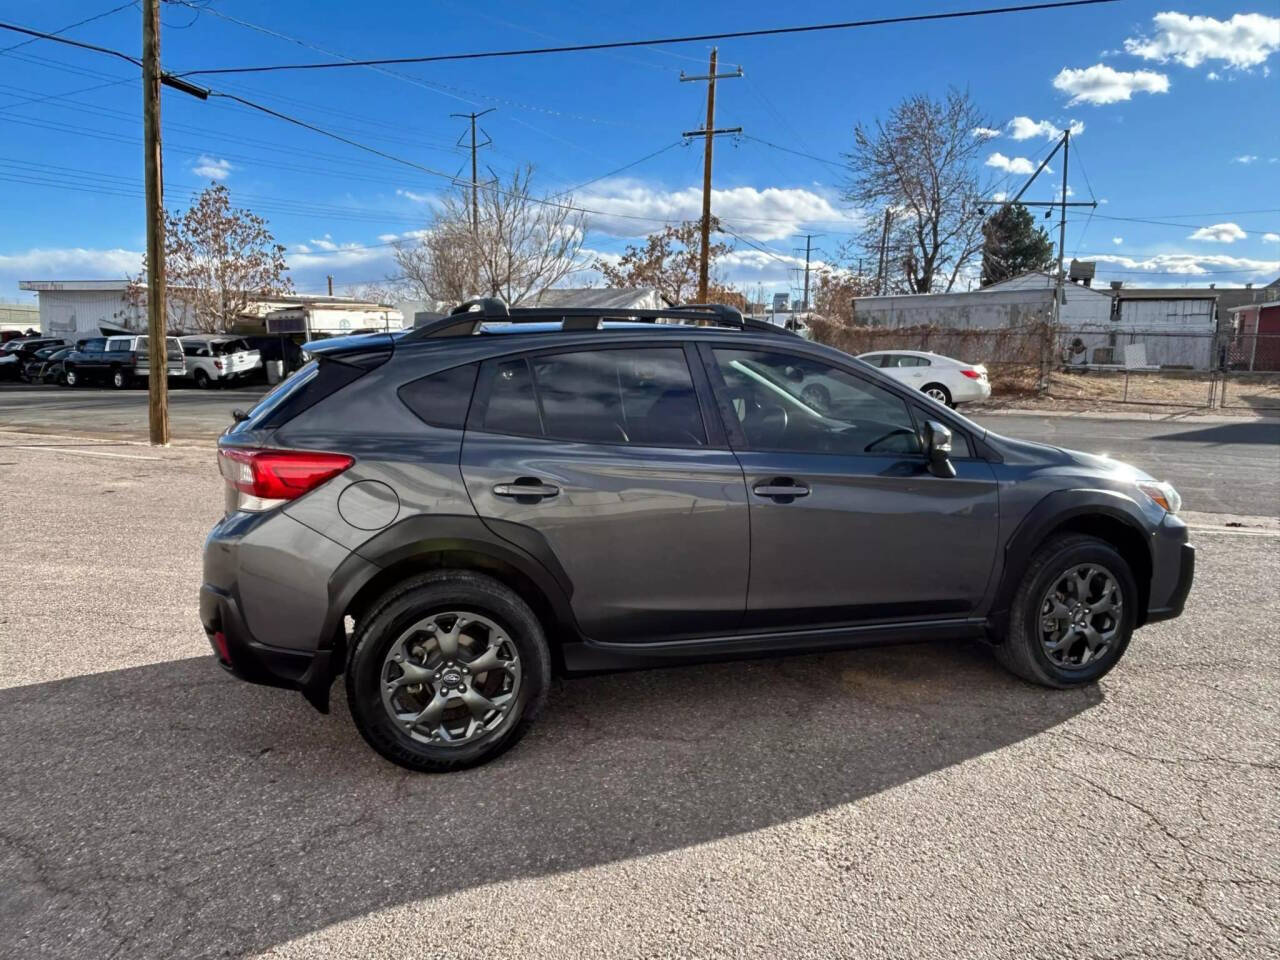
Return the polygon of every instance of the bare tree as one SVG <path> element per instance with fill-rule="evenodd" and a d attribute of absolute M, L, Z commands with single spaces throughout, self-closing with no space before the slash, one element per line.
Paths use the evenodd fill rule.
<path fill-rule="evenodd" d="M 464 185 L 440 198 L 433 221 L 416 241 L 396 244 L 395 258 L 404 282 L 418 298 L 455 302 L 478 295 L 498 296 L 513 304 L 533 297 L 560 282 L 576 268 L 586 228 L 585 214 L 573 207 L 572 196 L 538 197 L 532 193 L 532 166 L 513 172 L 507 180 L 497 179 L 479 188 L 478 222 L 473 229 L 471 214 L 471 186 Z"/>
<path fill-rule="evenodd" d="M 255 300 L 293 292 L 282 245 L 278 244 L 268 228 L 267 221 L 248 210 L 232 208 L 228 188 L 213 182 L 182 215 L 166 211 L 165 254 L 171 321 L 176 319 L 180 326 L 204 332 L 220 332 L 231 328 Z M 146 263 L 141 273 L 131 280 L 126 296 L 135 306 L 146 300 Z"/>
<path fill-rule="evenodd" d="M 597 259 L 595 266 L 608 284 L 622 288 L 652 287 L 670 303 L 679 304 L 696 292 L 699 272 L 700 221 L 695 220 L 667 226 L 659 233 L 649 235 L 642 246 L 629 245 L 616 263 Z M 708 296 L 714 302 L 728 302 L 735 297 L 746 303 L 746 298 L 717 281 L 708 287 Z M 713 273 L 717 259 L 734 249 L 727 242 L 714 242 L 708 246 L 709 267 Z M 719 222 L 713 216 L 711 226 L 713 232 L 719 231 Z"/>
<path fill-rule="evenodd" d="M 885 211 L 889 212 L 891 226 L 887 242 L 886 270 L 889 288 L 919 294 L 951 289 L 961 272 L 982 248 L 982 216 L 976 203 L 981 196 L 976 160 L 984 142 L 973 130 L 990 126 L 966 91 L 950 90 L 941 102 L 924 95 L 909 96 L 894 108 L 885 122 L 877 120 L 873 127 L 855 126 L 853 150 L 846 155 L 849 173 L 843 198 L 869 214 L 861 245 L 874 262 L 879 255 Z"/>

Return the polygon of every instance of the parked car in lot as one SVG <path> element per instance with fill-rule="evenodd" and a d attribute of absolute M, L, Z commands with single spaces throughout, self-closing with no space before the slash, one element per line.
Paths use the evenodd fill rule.
<path fill-rule="evenodd" d="M 447 771 L 487 761 L 519 740 L 544 704 L 552 672 L 587 672 L 903 641 L 985 639 L 1012 673 L 1046 687 L 1071 688 L 1095 682 L 1118 663 L 1138 626 L 1179 616 L 1191 587 L 1195 560 L 1176 490 L 1135 468 L 1109 459 L 997 435 L 868 364 L 722 306 L 630 311 L 622 324 L 598 310 L 515 309 L 484 299 L 409 332 L 329 339 L 305 345 L 313 360 L 237 419 L 218 442 L 226 512 L 205 540 L 199 616 L 219 663 L 242 679 L 298 690 L 325 712 L 332 679 L 343 672 L 351 716 L 369 745 L 412 770 Z M 828 391 L 821 405 L 807 386 Z"/>
<path fill-rule="evenodd" d="M 258 350 L 252 348 L 244 338 L 227 335 L 201 335 L 180 338 L 185 358 L 187 375 L 191 378 L 197 387 L 204 388 L 246 379 L 261 371 L 262 361 Z"/>
<path fill-rule="evenodd" d="M 107 382 L 117 389 L 123 389 L 139 379 L 150 377 L 149 337 L 144 335 L 88 338 L 63 361 L 63 384 L 73 387 L 90 382 Z M 181 342 L 175 337 L 166 337 L 167 355 L 166 371 L 169 377 L 183 376 L 186 369 Z"/>
<path fill-rule="evenodd" d="M 922 351 L 896 350 L 861 354 L 858 358 L 881 369 L 891 377 L 918 389 L 940 402 L 953 407 L 960 403 L 986 399 L 990 396 L 991 388 L 985 366 L 978 364 L 970 364 L 937 354 Z"/>
<path fill-rule="evenodd" d="M 63 361 L 74 349 L 68 346 L 49 346 L 37 350 L 31 359 L 24 366 L 21 378 L 30 383 L 61 383 L 63 372 Z"/>
<path fill-rule="evenodd" d="M 27 365 L 41 349 L 66 346 L 66 341 L 59 338 L 43 337 L 28 337 L 9 340 L 0 347 L 0 380 L 17 380 L 21 378 Z"/>

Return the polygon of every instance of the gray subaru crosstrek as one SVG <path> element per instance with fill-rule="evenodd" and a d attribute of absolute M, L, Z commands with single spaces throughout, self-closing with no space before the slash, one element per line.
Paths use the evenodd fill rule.
<path fill-rule="evenodd" d="M 333 679 L 343 672 L 351 714 L 366 740 L 389 760 L 417 770 L 445 771 L 486 761 L 515 743 L 539 713 L 554 671 L 579 673 L 917 640 L 986 638 L 1005 667 L 1030 682 L 1066 689 L 1095 681 L 1117 664 L 1137 626 L 1180 615 L 1192 583 L 1194 559 L 1173 487 L 1114 460 L 999 436 L 846 354 L 714 305 L 637 312 L 509 308 L 483 299 L 414 331 L 333 339 L 307 345 L 313 359 L 235 423 L 218 442 L 227 511 L 205 542 L 201 619 L 222 666 L 245 680 L 296 689 L 325 712 Z"/>

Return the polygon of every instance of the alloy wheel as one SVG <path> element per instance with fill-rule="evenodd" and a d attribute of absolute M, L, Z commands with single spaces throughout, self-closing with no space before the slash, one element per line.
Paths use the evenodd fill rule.
<path fill-rule="evenodd" d="M 942 389 L 934 387 L 924 391 L 926 395 L 939 402 L 944 404 L 948 402 L 948 398 L 945 392 Z"/>
<path fill-rule="evenodd" d="M 518 649 L 506 632 L 492 620 L 473 613 L 453 611 L 431 614 L 405 629 L 390 646 L 383 663 L 380 684 L 383 705 L 396 727 L 418 742 L 444 746 L 463 746 L 497 730 L 510 714 L 520 692 L 522 671 Z"/>
<path fill-rule="evenodd" d="M 1106 567 L 1094 563 L 1073 566 L 1062 573 L 1045 592 L 1039 610 L 1041 644 L 1046 655 L 1055 666 L 1065 670 L 1079 670 L 1091 665 L 1109 652 L 1119 638 L 1123 616 L 1123 595 L 1117 579 Z"/>

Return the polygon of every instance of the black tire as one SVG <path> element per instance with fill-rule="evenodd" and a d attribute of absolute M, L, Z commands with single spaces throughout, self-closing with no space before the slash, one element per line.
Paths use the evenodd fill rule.
<path fill-rule="evenodd" d="M 197 369 L 194 373 L 193 378 L 195 386 L 200 389 L 208 389 L 212 383 L 211 379 L 205 370 L 201 369 Z"/>
<path fill-rule="evenodd" d="M 996 659 L 1011 672 L 1029 682 L 1056 689 L 1080 687 L 1097 681 L 1114 667 L 1126 650 L 1132 635 L 1138 603 L 1138 588 L 1129 564 L 1111 544 L 1088 535 L 1066 534 L 1049 539 L 1032 557 L 1010 607 L 1007 636 L 994 649 Z M 1116 638 L 1101 656 L 1081 668 L 1065 669 L 1051 659 L 1041 640 L 1041 601 L 1054 582 L 1073 567 L 1087 563 L 1099 564 L 1114 576 L 1120 588 L 1122 603 Z"/>
<path fill-rule="evenodd" d="M 952 399 L 952 395 L 947 387 L 940 383 L 932 382 L 921 387 L 921 392 L 931 396 L 943 403 L 947 406 L 953 408 L 955 405 Z"/>
<path fill-rule="evenodd" d="M 411 578 L 389 591 L 361 619 L 352 642 L 345 679 L 349 708 L 360 734 L 380 755 L 401 766 L 420 772 L 450 772 L 488 762 L 515 744 L 529 729 L 545 703 L 551 677 L 550 654 L 541 623 L 519 595 L 491 577 L 464 570 L 442 570 Z M 404 630 L 423 617 L 443 611 L 472 612 L 499 624 L 519 653 L 522 674 L 515 703 L 493 730 L 464 745 L 432 745 L 413 738 L 393 721 L 383 703 L 381 687 L 384 662 L 391 647 Z"/>
<path fill-rule="evenodd" d="M 78 372 L 73 368 L 65 368 L 63 375 L 63 384 L 68 387 L 74 388 L 80 385 L 81 378 Z"/>
<path fill-rule="evenodd" d="M 110 384 L 115 389 L 126 389 L 130 384 L 130 378 L 127 372 L 120 368 L 116 368 L 111 371 L 110 378 Z"/>

